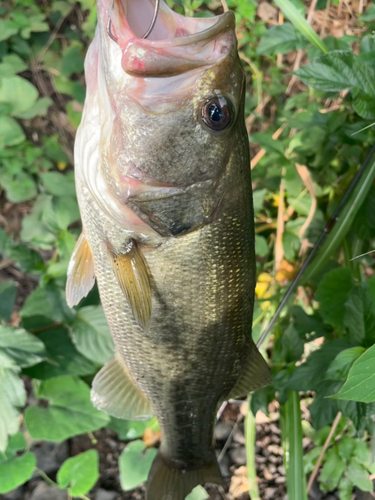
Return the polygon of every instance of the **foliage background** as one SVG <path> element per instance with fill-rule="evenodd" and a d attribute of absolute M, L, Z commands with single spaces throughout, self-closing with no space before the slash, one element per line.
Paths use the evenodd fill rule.
<path fill-rule="evenodd" d="M 110 356 L 113 347 L 96 289 L 72 311 L 66 306 L 64 289 L 69 259 L 80 231 L 79 213 L 75 196 L 72 148 L 85 97 L 83 59 L 96 24 L 94 0 L 4 1 L 0 7 L 0 223 L 0 280 L 0 494 L 18 491 L 18 498 L 29 498 L 42 478 L 71 497 L 98 498 L 98 487 L 106 487 L 108 441 L 113 438 L 119 451 L 119 482 L 110 483 L 118 498 L 141 498 L 143 484 L 160 438 L 157 422 L 130 422 L 113 419 L 91 407 L 88 390 L 94 375 Z M 375 6 L 364 1 L 276 1 L 277 5 L 251 0 L 227 0 L 236 15 L 240 53 L 248 79 L 246 123 L 251 141 L 258 279 L 253 337 L 260 337 L 290 283 L 374 143 L 375 93 Z M 252 395 L 249 410 L 232 403 L 225 411 L 220 420 L 241 431 L 245 415 L 247 469 L 233 463 L 229 471 L 230 498 L 283 498 L 286 482 L 290 500 L 306 498 L 305 474 L 319 472 L 314 484 L 321 498 L 328 492 L 343 500 L 350 499 L 356 491 L 372 492 L 374 415 L 375 301 L 374 259 L 371 253 L 375 235 L 375 211 L 374 166 L 371 161 L 327 244 L 323 247 L 263 348 L 272 368 L 273 385 Z M 281 428 L 285 462 L 283 482 L 261 470 L 255 443 L 271 420 Z M 37 446 L 68 441 L 71 456 L 46 473 L 40 463 Z M 220 0 L 180 0 L 169 4 L 185 15 L 212 16 L 222 11 Z M 195 500 L 207 497 L 202 487 L 194 490 Z M 218 446 L 224 454 L 230 443 L 226 437 Z M 78 435 L 85 446 L 73 447 Z"/>

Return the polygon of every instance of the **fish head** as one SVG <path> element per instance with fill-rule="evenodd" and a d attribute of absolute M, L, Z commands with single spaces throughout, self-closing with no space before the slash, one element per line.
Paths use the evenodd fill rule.
<path fill-rule="evenodd" d="M 147 40 L 142 38 L 150 23 L 154 10 L 154 0 L 98 0 L 99 16 L 98 36 L 99 48 L 98 90 L 103 110 L 101 142 L 101 168 L 112 195 L 132 209 L 143 220 L 164 236 L 184 234 L 211 220 L 222 197 L 222 188 L 216 189 L 223 181 L 223 177 L 237 148 L 243 149 L 244 137 L 247 148 L 247 138 L 243 120 L 245 76 L 238 58 L 234 16 L 231 11 L 213 18 L 187 18 L 172 11 L 162 0 L 155 26 Z"/>

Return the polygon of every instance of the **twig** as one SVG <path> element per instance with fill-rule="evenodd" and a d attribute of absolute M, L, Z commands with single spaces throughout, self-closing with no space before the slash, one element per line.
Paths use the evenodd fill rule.
<path fill-rule="evenodd" d="M 277 56 L 277 61 L 276 63 L 277 67 L 282 67 L 283 55 L 282 53 L 278 53 Z M 280 9 L 278 16 L 278 25 L 280 26 L 284 24 L 284 18 L 283 14 Z"/>
<path fill-rule="evenodd" d="M 223 8 L 224 12 L 227 12 L 229 10 L 228 6 L 226 2 L 226 0 L 221 0 L 221 1 Z"/>
<path fill-rule="evenodd" d="M 313 471 L 309 479 L 309 481 L 307 487 L 307 492 L 308 494 L 310 490 L 317 474 L 323 458 L 324 454 L 327 449 L 329 445 L 333 435 L 338 425 L 342 415 L 343 414 L 339 411 L 337 414 L 335 419 L 333 423 L 329 434 L 324 444 Z"/>
<path fill-rule="evenodd" d="M 234 425 L 220 453 L 218 458 L 218 462 L 220 462 L 225 454 L 229 446 L 230 445 L 234 434 L 237 429 L 239 422 L 243 415 L 239 414 L 237 420 Z"/>
<path fill-rule="evenodd" d="M 305 222 L 302 226 L 299 232 L 299 236 L 302 241 L 304 233 L 311 223 L 315 213 L 317 205 L 317 200 L 314 185 L 307 167 L 296 163 L 296 167 L 297 171 L 303 182 L 305 186 L 308 190 L 312 200 L 312 204 L 307 218 Z"/>
<path fill-rule="evenodd" d="M 275 248 L 275 272 L 279 271 L 284 255 L 283 241 L 284 225 L 284 218 L 285 204 L 284 200 L 285 190 L 284 178 L 285 172 L 285 166 L 282 170 L 282 176 L 280 184 L 280 190 L 278 211 L 277 218 L 277 226 Z"/>
<path fill-rule="evenodd" d="M 14 264 L 15 262 L 14 260 L 10 259 L 6 260 L 4 260 L 4 261 L 0 263 L 0 270 L 6 269 L 8 267 Z"/>

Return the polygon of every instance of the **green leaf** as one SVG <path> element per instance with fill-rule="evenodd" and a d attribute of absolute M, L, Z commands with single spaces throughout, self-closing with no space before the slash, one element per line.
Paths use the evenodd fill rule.
<path fill-rule="evenodd" d="M 275 0 L 275 2 L 283 13 L 292 23 L 296 28 L 307 40 L 318 48 L 324 53 L 327 53 L 327 49 L 322 41 L 304 17 L 290 0 Z"/>
<path fill-rule="evenodd" d="M 297 392 L 289 392 L 287 401 L 283 408 L 282 436 L 284 451 L 284 460 L 286 471 L 288 496 L 289 500 L 307 500 L 306 481 L 304 471 L 302 441 L 302 430 L 301 421 L 300 400 Z"/>
<path fill-rule="evenodd" d="M 102 307 L 98 306 L 88 306 L 78 310 L 76 317 L 72 325 L 72 333 L 74 341 L 78 351 L 94 362 L 104 365 L 113 355 L 114 351 L 114 345 Z"/>
<path fill-rule="evenodd" d="M 27 65 L 25 63 L 18 55 L 14 54 L 10 54 L 3 57 L 2 61 L 0 64 L 0 77 L 9 77 L 14 75 L 27 69 Z"/>
<path fill-rule="evenodd" d="M 338 328 L 343 329 L 344 327 L 345 303 L 350 291 L 353 287 L 354 284 L 352 279 L 350 270 L 345 268 L 336 268 L 325 274 L 318 287 L 315 298 L 320 304 L 320 314 L 327 323 Z"/>
<path fill-rule="evenodd" d="M 0 368 L 14 368 L 31 366 L 43 360 L 46 354 L 43 343 L 33 335 L 30 334 L 23 329 L 0 325 Z"/>
<path fill-rule="evenodd" d="M 372 341 L 371 343 L 375 342 L 375 306 L 371 297 L 369 288 L 365 282 L 350 291 L 345 306 L 344 324 L 348 328 L 351 339 L 359 344 L 363 342 L 365 338 Z"/>
<path fill-rule="evenodd" d="M 348 89 L 352 91 L 353 103 L 353 108 L 361 117 L 370 119 L 375 117 L 375 106 L 374 102 L 375 94 L 375 70 L 353 53 L 348 51 L 333 51 L 326 55 L 320 56 L 316 58 L 307 65 L 299 69 L 296 73 L 306 84 L 316 89 L 328 92 L 338 92 Z"/>
<path fill-rule="evenodd" d="M 326 378 L 333 380 L 341 380 L 345 379 L 348 375 L 350 369 L 356 359 L 363 354 L 366 348 L 358 346 L 341 351 L 330 364 L 326 373 Z"/>
<path fill-rule="evenodd" d="M 78 221 L 80 217 L 78 205 L 76 199 L 70 196 L 61 196 L 57 197 L 52 197 L 46 204 L 43 211 L 42 221 L 48 225 L 54 231 L 58 232 L 62 230 L 66 230 L 71 223 Z"/>
<path fill-rule="evenodd" d="M 56 172 L 48 172 L 40 174 L 41 181 L 44 187 L 48 192 L 56 196 L 68 196 L 75 197 L 76 193 L 75 191 L 74 174 L 73 172 L 68 172 L 67 174 L 63 174 Z"/>
<path fill-rule="evenodd" d="M 33 118 L 37 116 L 46 116 L 48 112 L 48 108 L 53 104 L 52 98 L 45 97 L 37 100 L 33 106 L 23 113 L 18 115 L 19 118 L 24 119 L 29 119 Z"/>
<path fill-rule="evenodd" d="M 68 459 L 63 463 L 57 474 L 57 481 L 60 488 L 67 489 L 70 496 L 75 497 L 85 495 L 93 488 L 99 477 L 99 455 L 97 450 L 89 450 L 76 456 Z"/>
<path fill-rule="evenodd" d="M 375 345 L 366 350 L 353 364 L 349 372 L 348 379 L 338 393 L 331 397 L 339 399 L 357 401 L 367 403 L 375 401 Z"/>
<path fill-rule="evenodd" d="M 36 197 L 37 193 L 37 187 L 33 177 L 25 172 L 19 172 L 14 175 L 7 175 L 5 174 L 2 176 L 1 183 L 6 191 L 7 199 L 13 203 L 19 203 L 31 200 Z"/>
<path fill-rule="evenodd" d="M 31 84 L 28 80 L 18 76 L 14 76 L 12 77 L 2 78 L 0 88 L 0 102 L 5 102 L 12 105 L 12 110 L 11 115 L 16 116 L 21 115 L 33 107 L 38 97 L 38 92 L 35 86 Z"/>
<path fill-rule="evenodd" d="M 0 42 L 6 40 L 12 36 L 18 33 L 18 28 L 16 27 L 15 23 L 9 20 L 5 19 L 0 19 Z"/>
<path fill-rule="evenodd" d="M 23 383 L 16 370 L 6 369 L 0 369 L 0 409 L 0 452 L 4 452 L 7 446 L 8 435 L 13 435 L 19 430 L 19 413 L 17 408 L 24 406 L 26 399 L 26 392 Z"/>
<path fill-rule="evenodd" d="M 14 456 L 6 460 L 0 460 L 0 494 L 4 494 L 12 491 L 26 482 L 32 477 L 36 464 L 36 458 L 34 454 L 30 452 L 27 452 L 20 456 Z"/>
<path fill-rule="evenodd" d="M 17 288 L 12 281 L 2 281 L 0 284 L 0 319 L 2 319 L 6 322 L 8 322 L 10 318 L 13 311 L 16 296 L 17 292 Z"/>
<path fill-rule="evenodd" d="M 255 237 L 255 247 L 256 255 L 261 257 L 265 257 L 269 253 L 269 249 L 267 241 L 264 237 L 257 235 Z"/>
<path fill-rule="evenodd" d="M 78 375 L 82 376 L 92 374 L 96 372 L 96 368 L 94 364 L 76 350 L 69 336 L 67 329 L 63 327 L 54 328 L 52 324 L 51 328 L 38 334 L 38 338 L 43 341 L 47 352 L 45 361 L 26 370 L 25 373 L 32 378 L 43 379 L 41 380 L 64 375 Z"/>
<path fill-rule="evenodd" d="M 19 144 L 24 141 L 26 137 L 21 126 L 13 119 L 7 116 L 0 115 L 0 148 L 3 148 L 7 146 L 13 146 Z"/>
<path fill-rule="evenodd" d="M 118 436 L 120 440 L 133 440 L 142 437 L 145 431 L 149 426 L 152 420 L 140 421 L 130 421 L 112 417 L 108 427 L 117 432 Z"/>
<path fill-rule="evenodd" d="M 196 486 L 191 492 L 185 499 L 186 500 L 208 500 L 211 498 L 210 497 L 205 489 L 201 486 Z M 253 498 L 252 496 L 252 500 L 256 500 Z"/>
<path fill-rule="evenodd" d="M 348 437 L 344 436 L 340 440 L 338 444 L 338 452 L 341 458 L 344 460 L 348 462 L 352 457 L 355 449 L 356 443 L 356 442 L 352 437 Z"/>
<path fill-rule="evenodd" d="M 373 484 L 369 477 L 369 474 L 363 466 L 355 461 L 352 461 L 348 466 L 346 474 L 353 484 L 363 491 L 373 492 Z"/>
<path fill-rule="evenodd" d="M 84 57 L 83 56 L 82 46 L 77 44 L 72 45 L 64 51 L 63 56 L 62 62 L 61 69 L 62 74 L 66 77 L 70 77 L 74 73 L 81 73 L 83 70 Z"/>
<path fill-rule="evenodd" d="M 126 446 L 119 459 L 120 481 L 123 490 L 128 491 L 133 489 L 142 484 L 146 481 L 153 461 L 157 453 L 155 449 L 146 449 L 145 444 L 140 440 L 136 440 Z"/>
<path fill-rule="evenodd" d="M 341 479 L 338 488 L 339 496 L 340 500 L 351 500 L 353 495 L 353 484 L 351 480 L 344 473 L 344 475 Z"/>
<path fill-rule="evenodd" d="M 305 46 L 305 43 L 293 25 L 289 23 L 281 24 L 283 25 L 271 27 L 261 38 L 256 51 L 258 55 L 279 54 L 285 54 L 293 50 L 297 50 Z"/>
<path fill-rule="evenodd" d="M 35 406 L 28 407 L 25 413 L 25 424 L 31 436 L 35 439 L 42 439 L 55 442 L 59 442 L 79 434 L 86 432 L 91 432 L 106 426 L 110 420 L 109 416 L 95 409 L 92 404 L 90 398 L 90 389 L 83 381 L 75 377 L 64 376 L 51 379 L 41 382 L 38 391 L 38 397 L 44 399 L 48 399 L 48 407 L 46 408 Z"/>
<path fill-rule="evenodd" d="M 345 465 L 344 461 L 341 457 L 338 452 L 337 446 L 327 451 L 325 458 L 325 462 L 320 475 L 320 484 L 326 492 L 335 489 L 338 485 L 341 477 L 345 469 Z"/>

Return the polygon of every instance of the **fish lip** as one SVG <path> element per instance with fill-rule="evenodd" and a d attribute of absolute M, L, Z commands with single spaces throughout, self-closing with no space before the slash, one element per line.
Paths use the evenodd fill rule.
<path fill-rule="evenodd" d="M 202 31 L 182 36 L 174 36 L 171 38 L 157 40 L 145 39 L 136 35 L 129 25 L 121 0 L 114 0 L 112 6 L 107 6 L 108 26 L 118 21 L 117 17 L 121 16 L 120 22 L 126 27 L 121 29 L 121 33 L 116 41 L 116 36 L 110 36 L 115 42 L 119 43 L 120 36 L 123 39 L 121 44 L 132 42 L 142 42 L 143 47 L 164 48 L 181 47 L 209 41 L 228 31 L 234 31 L 235 27 L 235 17 L 233 11 L 228 11 L 213 18 L 213 24 Z M 186 18 L 192 23 L 202 21 L 202 18 Z M 170 11 L 172 15 L 177 16 L 171 9 Z M 130 0 L 122 0 L 126 3 Z M 184 16 L 178 15 L 179 17 L 184 18 Z M 103 1 L 108 2 L 108 0 Z"/>

